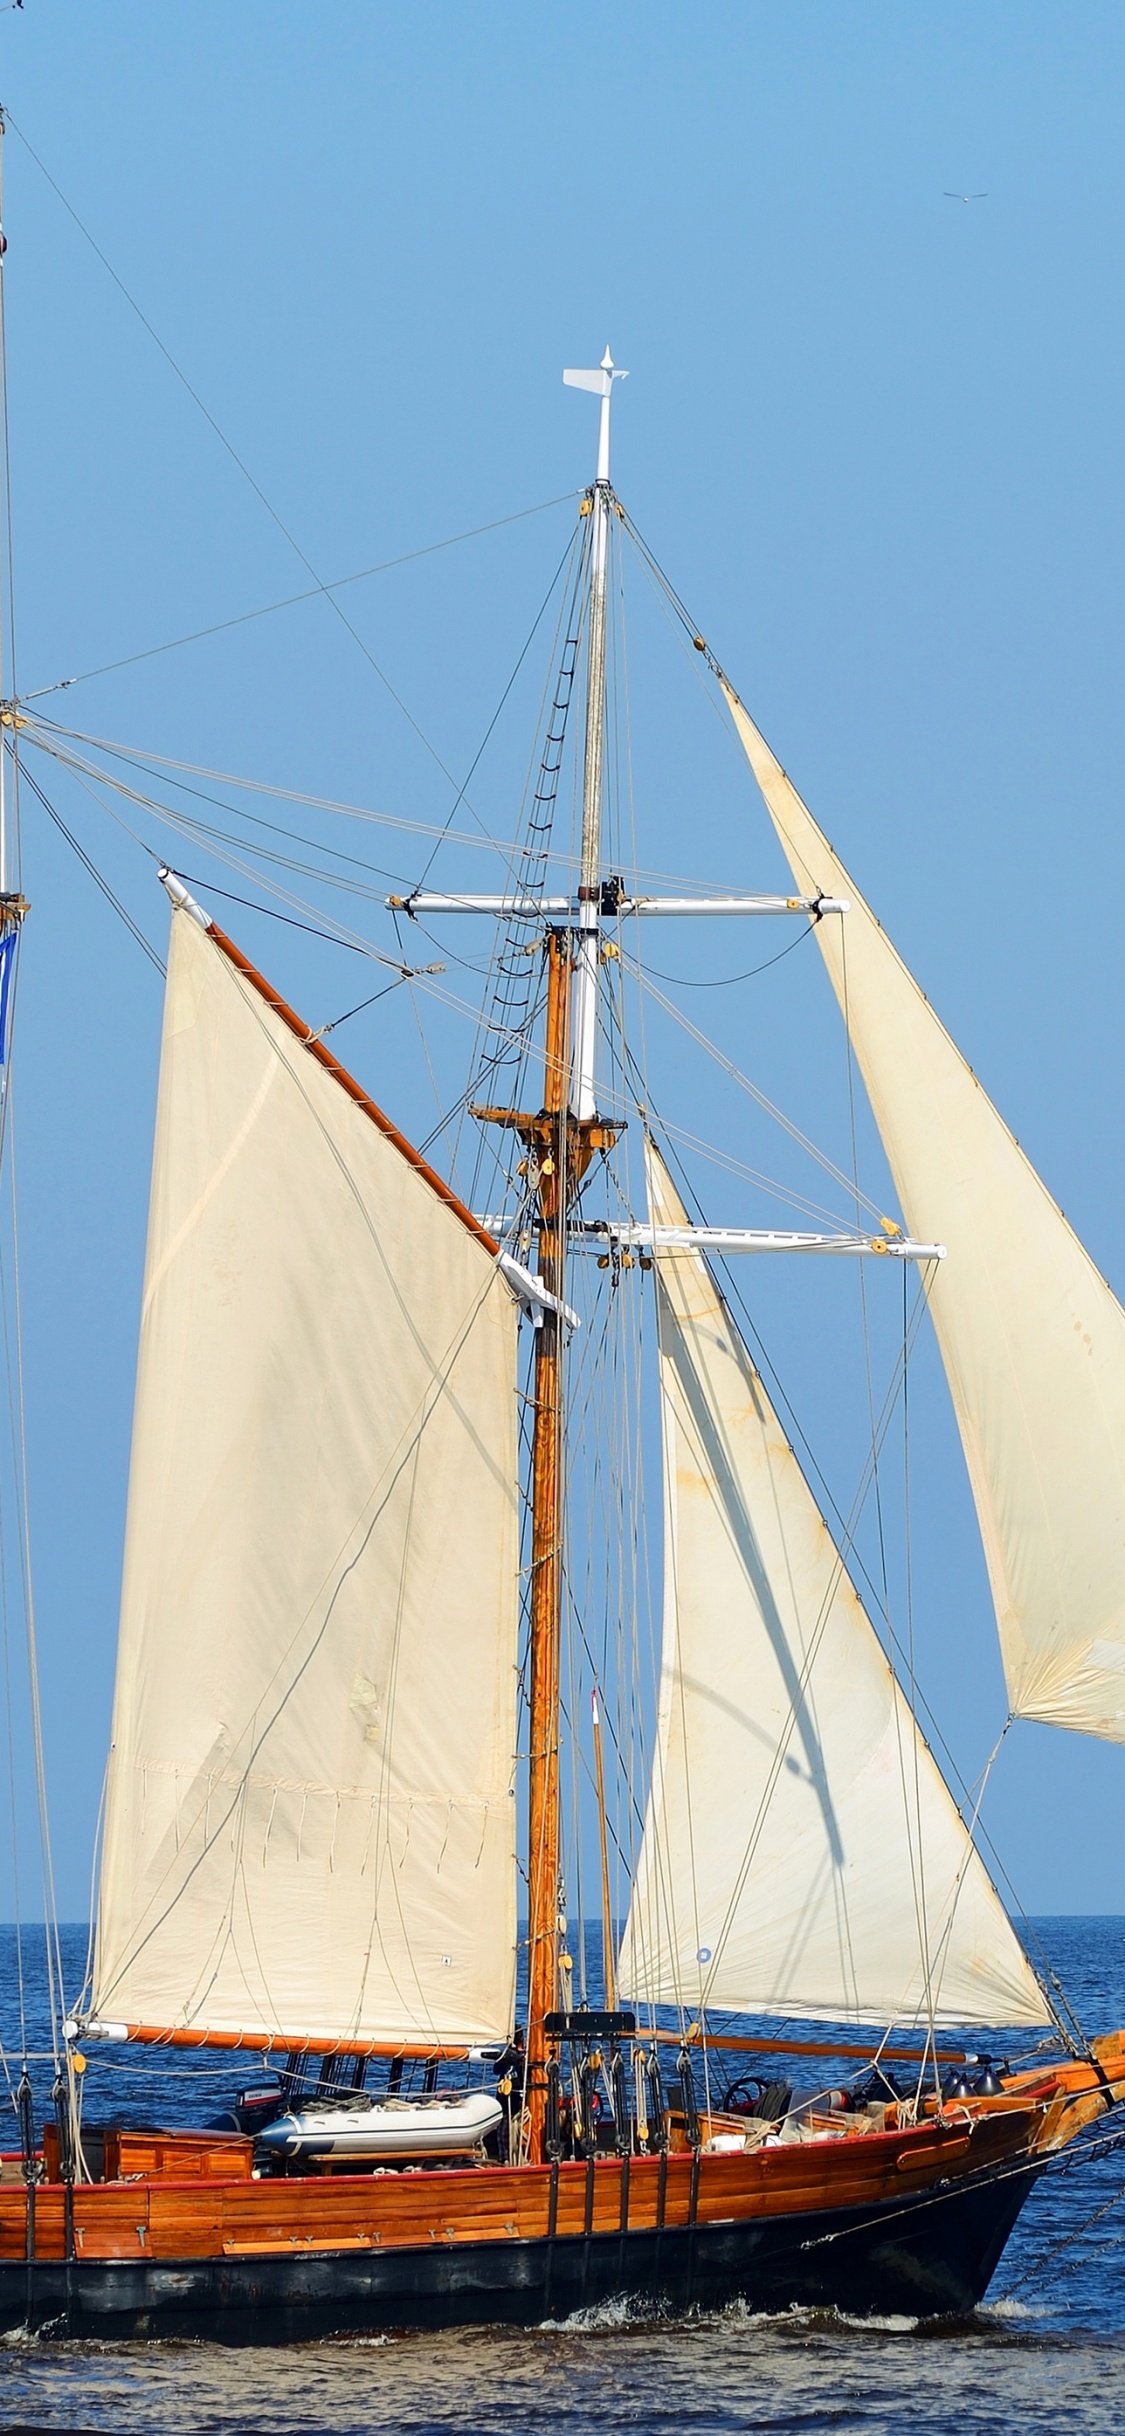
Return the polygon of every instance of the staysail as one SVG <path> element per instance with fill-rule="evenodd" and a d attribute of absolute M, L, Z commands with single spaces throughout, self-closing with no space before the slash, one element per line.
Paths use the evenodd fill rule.
<path fill-rule="evenodd" d="M 511 2033 L 516 1933 L 513 1797 L 518 1591 L 515 1307 L 481 1231 L 217 931 L 182 909 L 172 915 L 97 1940 L 94 2012 L 133 2025 L 311 2043 L 501 2039 Z"/>
<path fill-rule="evenodd" d="M 948 1254 L 930 1288 L 930 1304 L 971 1479 L 995 1605 L 1010 1704 L 1017 1715 L 1125 1742 L 1125 1313 L 950 1038 L 730 687 L 729 708 L 799 887 L 849 898 L 849 913 L 818 924 L 817 937 L 849 1030 L 909 1228 L 945 1244 Z"/>
<path fill-rule="evenodd" d="M 947 2025 L 1044 2023 L 1050 2010 L 872 1628 L 744 1344 L 698 1250 L 656 1251 L 665 1484 L 664 1648 L 654 1776 L 618 1980 L 633 2000 L 811 2018 Z M 650 1211 L 655 1225 L 684 1226 L 687 1218 L 658 1151 L 647 1146 Z"/>

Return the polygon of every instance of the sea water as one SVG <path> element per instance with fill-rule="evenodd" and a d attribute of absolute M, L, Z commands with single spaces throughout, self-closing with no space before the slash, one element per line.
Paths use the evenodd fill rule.
<path fill-rule="evenodd" d="M 767 2318 L 739 2310 L 660 2322 L 625 2304 L 526 2332 L 494 2328 L 232 2353 L 210 2345 L 65 2346 L 17 2337 L 0 2344 L 0 2427 L 169 2436 L 420 2436 L 454 2429 L 461 2436 L 520 2436 L 622 2429 L 632 2436 L 727 2436 L 727 2431 L 918 2431 L 920 2436 L 1043 2430 L 1054 2436 L 1120 2436 L 1125 2427 L 1125 2148 L 1119 2154 L 1040 2183 L 1024 2212 L 984 2306 L 969 2325 L 930 2329 L 902 2319 L 859 2323 L 808 2311 Z M 1125 2024 L 1125 1918 L 1052 1919 L 1036 1924 L 1043 1952 L 1089 2032 Z M 124 2111 L 197 2122 L 231 2093 L 240 2076 L 210 2059 L 159 2060 L 119 2053 L 92 2066 L 94 2082 Z M 10 2059 L 20 2048 L 19 1977 L 13 1932 L 0 1932 L 0 2029 Z M 22 1958 L 27 2043 L 45 2047 L 41 1938 L 27 1937 Z M 69 1985 L 81 1979 L 82 1932 L 66 1931 L 64 1961 Z M 39 2112 L 52 2068 L 35 2068 Z"/>

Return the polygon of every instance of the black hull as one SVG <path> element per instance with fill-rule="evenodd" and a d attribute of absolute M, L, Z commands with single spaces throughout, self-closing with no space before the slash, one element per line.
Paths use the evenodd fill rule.
<path fill-rule="evenodd" d="M 964 2316 L 981 2300 L 1036 2174 L 1030 2167 L 876 2208 L 819 2212 L 684 2228 L 522 2241 L 459 2242 L 448 2247 L 153 2261 L 4 2262 L 0 2267 L 0 2332 L 28 2327 L 54 2339 L 194 2339 L 234 2345 L 277 2344 L 361 2333 L 503 2323 L 529 2326 L 622 2298 L 658 2313 L 717 2308 L 739 2300 L 755 2311 L 830 2307 L 853 2315 Z"/>

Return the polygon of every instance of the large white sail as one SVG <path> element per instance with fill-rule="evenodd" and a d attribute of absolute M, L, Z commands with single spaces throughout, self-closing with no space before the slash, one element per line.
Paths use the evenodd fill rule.
<path fill-rule="evenodd" d="M 509 2034 L 515 1956 L 514 1767 L 518 1586 L 515 1308 L 485 1238 L 359 1094 L 307 1045 L 226 943 L 180 910 L 174 913 L 162 1051 L 94 1988 L 96 2013 L 135 2025 L 304 2040 L 462 2041 Z"/>
<path fill-rule="evenodd" d="M 816 933 L 846 1021 L 910 1230 L 948 1247 L 929 1297 L 978 1511 L 1013 1714 L 1125 1741 L 1125 1313 L 928 1003 L 742 706 L 727 688 L 735 723 L 799 887 L 849 898 L 850 912 L 821 922 Z"/>
<path fill-rule="evenodd" d="M 1039 2024 L 1050 2018 L 1044 1997 L 873 1631 L 743 1342 L 700 1254 L 693 1249 L 656 1252 L 666 1509 L 663 1667 L 653 1783 L 618 1979 L 634 2000 L 820 2019 L 975 2025 Z M 687 1218 L 658 1152 L 648 1147 L 649 1202 L 654 1224 L 681 1227 Z"/>

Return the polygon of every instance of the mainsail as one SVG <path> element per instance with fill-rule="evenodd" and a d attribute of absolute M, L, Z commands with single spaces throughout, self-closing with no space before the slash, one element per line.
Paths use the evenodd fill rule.
<path fill-rule="evenodd" d="M 664 1654 L 653 1783 L 618 1977 L 635 2000 L 823 2019 L 947 2024 L 1040 2024 L 1051 2017 L 1043 1995 L 881 1648 L 740 1335 L 698 1250 L 656 1251 L 665 1484 Z M 651 1220 L 680 1227 L 688 1220 L 658 1151 L 647 1147 Z"/>
<path fill-rule="evenodd" d="M 726 687 L 733 718 L 798 885 L 850 899 L 849 913 L 818 924 L 817 937 L 845 1018 L 909 1228 L 946 1244 L 948 1255 L 931 1286 L 930 1303 L 977 1505 L 1013 1713 L 1125 1742 L 1125 1313 L 921 992 L 736 696 Z"/>
<path fill-rule="evenodd" d="M 503 2039 L 512 2023 L 516 1929 L 513 1801 L 518 1591 L 515 1307 L 481 1231 L 327 1056 L 316 1052 L 222 936 L 182 909 L 174 914 L 163 1038 L 94 1987 L 95 2012 L 134 2025 L 313 2042 Z"/>

